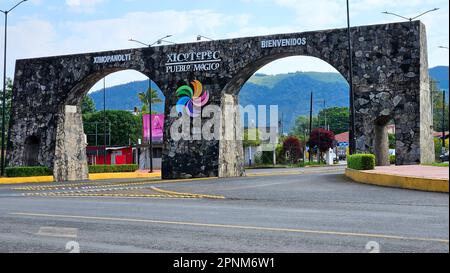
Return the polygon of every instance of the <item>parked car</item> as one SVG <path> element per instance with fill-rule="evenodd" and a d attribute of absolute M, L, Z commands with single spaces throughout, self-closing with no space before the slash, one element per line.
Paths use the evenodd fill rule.
<path fill-rule="evenodd" d="M 440 157 L 441 162 L 445 162 L 449 161 L 449 152 L 445 152 L 447 153 L 442 154 Z"/>

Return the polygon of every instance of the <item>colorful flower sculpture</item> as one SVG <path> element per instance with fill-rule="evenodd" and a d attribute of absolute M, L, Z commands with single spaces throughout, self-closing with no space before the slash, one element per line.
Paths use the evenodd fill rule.
<path fill-rule="evenodd" d="M 189 85 L 184 85 L 177 89 L 176 94 L 179 99 L 177 103 L 176 108 L 177 112 L 183 114 L 184 110 L 190 117 L 198 117 L 200 114 L 200 110 L 203 106 L 207 104 L 209 100 L 209 91 L 203 91 L 203 87 L 200 81 L 195 80 L 191 83 L 194 88 L 193 90 Z"/>

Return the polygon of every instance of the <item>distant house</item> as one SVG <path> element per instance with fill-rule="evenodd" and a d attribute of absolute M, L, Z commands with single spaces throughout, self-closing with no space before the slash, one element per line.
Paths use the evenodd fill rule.
<path fill-rule="evenodd" d="M 335 136 L 335 139 L 340 147 L 345 147 L 349 146 L 349 132 L 345 132 Z M 395 127 L 396 126 L 392 124 L 387 126 L 388 134 L 395 134 L 396 132 Z"/>
<path fill-rule="evenodd" d="M 105 155 L 105 147 L 95 147 L 91 146 L 86 148 L 88 159 L 88 165 L 115 165 L 134 164 L 134 156 L 135 150 L 132 146 L 120 147 L 106 147 L 106 158 Z"/>
<path fill-rule="evenodd" d="M 433 134 L 435 138 L 441 138 L 442 140 L 442 132 L 434 132 Z M 445 139 L 448 139 L 449 137 L 449 131 L 445 132 Z"/>
<path fill-rule="evenodd" d="M 349 142 L 349 132 L 343 132 L 345 133 L 340 133 L 342 134 L 335 135 L 335 139 L 337 142 L 339 147 L 340 146 L 348 146 Z M 339 145 L 340 144 L 342 145 Z"/>
<path fill-rule="evenodd" d="M 248 166 L 253 165 L 255 161 L 255 157 L 263 152 L 274 152 L 279 141 L 279 133 L 278 128 L 265 127 L 267 128 L 258 128 L 259 132 L 260 139 L 262 138 L 261 144 L 258 146 L 244 148 L 245 165 Z M 248 131 L 248 128 L 243 129 Z M 266 137 L 261 137 L 264 136 Z"/>

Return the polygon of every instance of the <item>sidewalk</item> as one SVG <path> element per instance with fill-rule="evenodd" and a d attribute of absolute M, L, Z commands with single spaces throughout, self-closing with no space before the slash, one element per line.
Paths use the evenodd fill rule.
<path fill-rule="evenodd" d="M 374 173 L 394 175 L 409 177 L 415 177 L 431 179 L 444 179 L 449 180 L 449 168 L 417 165 L 413 165 L 411 166 L 394 166 L 380 167 L 376 167 L 376 169 L 372 171 L 366 171 L 369 173 Z"/>
<path fill-rule="evenodd" d="M 360 171 L 349 169 L 346 170 L 346 176 L 356 182 L 387 187 L 399 188 L 416 190 L 447 193 L 449 192 L 449 168 L 417 165 L 411 166 L 398 166 L 378 167 L 374 170 L 366 171 Z"/>

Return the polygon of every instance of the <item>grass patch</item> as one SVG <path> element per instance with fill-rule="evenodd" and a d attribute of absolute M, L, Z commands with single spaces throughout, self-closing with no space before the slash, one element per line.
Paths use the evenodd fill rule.
<path fill-rule="evenodd" d="M 449 162 L 445 162 L 443 163 L 434 163 L 428 166 L 441 167 L 449 167 Z"/>
<path fill-rule="evenodd" d="M 97 165 L 89 166 L 89 172 L 90 174 L 103 173 L 120 173 L 133 172 L 137 171 L 139 167 L 138 166 L 137 164 L 134 164 L 130 165 Z"/>

